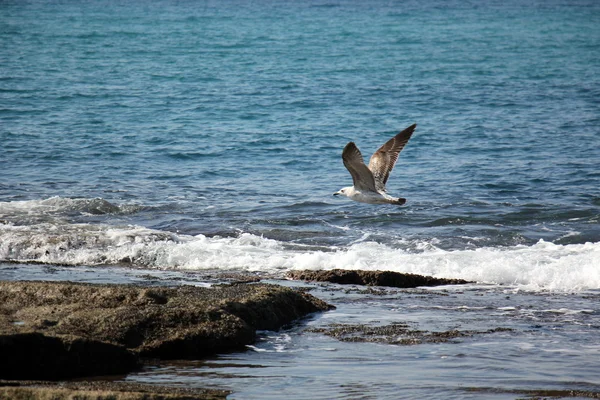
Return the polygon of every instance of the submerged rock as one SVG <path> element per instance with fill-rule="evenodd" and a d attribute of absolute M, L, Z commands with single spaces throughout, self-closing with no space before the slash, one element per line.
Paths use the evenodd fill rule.
<path fill-rule="evenodd" d="M 315 271 L 311 270 L 295 271 L 290 271 L 287 275 L 288 278 L 297 280 L 327 282 L 342 284 L 349 284 L 375 286 L 384 286 L 402 288 L 414 288 L 422 286 L 432 286 L 449 285 L 466 284 L 471 282 L 460 279 L 448 279 L 425 276 L 415 274 L 401 273 L 389 271 L 372 271 L 335 269 L 333 270 L 321 270 Z"/>
<path fill-rule="evenodd" d="M 276 330 L 298 318 L 313 312 L 328 310 L 332 307 L 310 295 L 279 286 L 262 284 L 240 284 L 203 288 L 188 286 L 173 288 L 120 285 L 102 285 L 60 282 L 0 282 L 0 352 L 2 359 L 0 366 L 0 379 L 63 379 L 72 377 L 123 373 L 134 369 L 140 356 L 164 359 L 197 359 L 212 354 L 243 348 L 255 340 L 256 330 Z"/>
<path fill-rule="evenodd" d="M 426 343 L 444 343 L 457 338 L 501 332 L 512 332 L 512 329 L 500 327 L 483 331 L 466 330 L 462 331 L 456 329 L 442 332 L 417 330 L 404 323 L 394 323 L 389 325 L 373 326 L 361 324 L 356 325 L 350 324 L 335 324 L 325 327 L 307 329 L 306 332 L 321 333 L 330 336 L 338 340 L 346 342 L 364 342 L 381 343 L 399 345 L 412 345 Z"/>

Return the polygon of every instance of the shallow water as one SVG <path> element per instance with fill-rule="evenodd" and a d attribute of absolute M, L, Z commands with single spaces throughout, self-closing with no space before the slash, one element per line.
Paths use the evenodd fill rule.
<path fill-rule="evenodd" d="M 197 272 L 247 272 L 280 278 L 291 269 L 381 269 L 476 281 L 471 289 L 450 289 L 449 296 L 390 295 L 385 307 L 378 296 L 339 294 L 338 310 L 315 318 L 309 324 L 394 319 L 445 330 L 454 324 L 491 329 L 506 323 L 515 331 L 461 338 L 458 343 L 405 346 L 339 342 L 299 326 L 259 343 L 257 349 L 282 348 L 281 352 L 248 351 L 194 367 L 149 371 L 175 381 L 188 369 L 195 383 L 208 367 L 211 384 L 234 386 L 241 399 L 289 389 L 291 398 L 303 398 L 307 389 L 322 397 L 394 397 L 484 397 L 513 398 L 526 395 L 506 390 L 554 387 L 595 390 L 597 309 L 594 302 L 600 283 L 600 3 L 586 0 L 452 2 L 448 1 L 259 1 L 197 2 L 162 0 L 157 2 L 63 1 L 58 4 L 36 1 L 0 1 L 0 276 L 6 279 L 42 279 L 205 284 Z M 413 123 L 419 124 L 388 181 L 388 193 L 409 199 L 405 207 L 370 206 L 331 196 L 352 181 L 339 156 L 346 142 L 355 141 L 367 159 L 386 139 Z M 265 361 L 269 368 L 252 368 L 228 365 L 261 365 Z M 313 341 L 335 351 L 314 350 Z M 227 374 L 241 374 L 249 378 L 225 379 Z"/>
<path fill-rule="evenodd" d="M 600 344 L 597 339 L 600 328 L 599 290 L 576 293 L 532 292 L 509 286 L 487 285 L 466 285 L 416 289 L 371 288 L 330 284 L 308 284 L 283 280 L 272 280 L 267 282 L 309 289 L 310 293 L 336 306 L 336 310 L 313 315 L 278 332 L 261 331 L 257 342 L 245 351 L 222 355 L 203 361 L 160 362 L 123 378 L 128 381 L 191 387 L 209 387 L 232 390 L 231 399 L 308 398 L 363 399 L 429 398 L 516 399 L 553 392 L 568 397 L 570 391 L 598 395 L 600 391 L 600 379 L 597 372 L 600 367 Z M 92 268 L 7 264 L 0 266 L 0 279 L 66 280 L 101 283 L 130 283 L 160 285 L 208 285 L 222 281 L 217 274 L 208 279 L 205 273 L 170 272 L 124 268 Z M 406 324 L 410 330 L 425 333 L 416 336 L 422 343 L 399 346 L 397 337 L 357 335 L 367 341 L 341 341 L 317 331 L 335 324 L 371 327 Z M 459 331 L 463 334 L 441 342 L 426 339 L 429 332 Z"/>
<path fill-rule="evenodd" d="M 598 376 L 600 345 L 597 339 L 600 327 L 600 312 L 597 307 L 599 292 L 570 296 L 521 292 L 512 288 L 484 287 L 456 287 L 431 290 L 391 290 L 385 295 L 346 294 L 344 289 L 334 292 L 316 290 L 313 294 L 336 305 L 337 309 L 312 318 L 307 324 L 309 328 L 325 326 L 333 323 L 375 326 L 407 322 L 414 330 L 443 331 L 451 330 L 484 332 L 495 328 L 508 328 L 512 330 L 481 334 L 453 339 L 446 343 L 426 343 L 407 346 L 377 343 L 341 342 L 318 333 L 307 333 L 303 324 L 282 332 L 265 332 L 258 343 L 246 352 L 225 355 L 198 365 L 167 365 L 131 375 L 128 380 L 174 382 L 184 385 L 208 385 L 233 389 L 232 398 L 280 398 L 283 394 L 292 398 L 385 399 L 406 398 L 467 398 L 514 399 L 536 390 L 600 391 L 600 380 Z"/>

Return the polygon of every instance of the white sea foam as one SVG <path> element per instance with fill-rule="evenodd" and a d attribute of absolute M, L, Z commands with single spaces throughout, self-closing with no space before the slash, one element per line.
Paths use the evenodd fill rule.
<path fill-rule="evenodd" d="M 32 261 L 72 265 L 99 265 L 127 263 L 143 267 L 186 270 L 215 269 L 258 271 L 277 273 L 298 269 L 343 269 L 388 270 L 450 278 L 459 278 L 484 283 L 512 285 L 523 289 L 536 290 L 576 291 L 600 288 L 600 243 L 558 245 L 541 240 L 532 246 L 521 246 L 449 251 L 440 249 L 431 243 L 415 243 L 413 252 L 370 241 L 358 242 L 342 248 L 332 248 L 328 251 L 288 249 L 282 242 L 245 233 L 235 237 L 215 237 L 180 235 L 135 226 L 119 227 L 97 224 L 69 224 L 59 226 L 43 223 L 31 226 L 0 225 L 0 260 Z"/>

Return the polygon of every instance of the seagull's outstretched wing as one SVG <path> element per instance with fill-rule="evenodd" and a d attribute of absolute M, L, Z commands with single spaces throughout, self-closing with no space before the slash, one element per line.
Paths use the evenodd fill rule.
<path fill-rule="evenodd" d="M 416 127 L 415 123 L 392 138 L 379 148 L 372 156 L 369 163 L 369 169 L 372 173 L 377 191 L 385 192 L 385 186 L 391 172 L 398 158 L 399 154 L 410 138 Z"/>
<path fill-rule="evenodd" d="M 354 142 L 349 142 L 345 147 L 342 154 L 343 163 L 350 173 L 353 179 L 353 184 L 356 189 L 363 190 L 376 191 L 374 176 L 369 168 L 365 164 L 361 153 Z"/>

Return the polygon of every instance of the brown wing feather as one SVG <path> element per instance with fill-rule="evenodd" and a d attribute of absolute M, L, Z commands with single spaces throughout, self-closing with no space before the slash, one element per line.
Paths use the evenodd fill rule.
<path fill-rule="evenodd" d="M 359 190 L 367 190 L 376 191 L 375 180 L 371 171 L 365 164 L 361 153 L 354 142 L 349 142 L 345 147 L 342 154 L 343 163 L 352 176 L 354 187 Z"/>
<path fill-rule="evenodd" d="M 386 191 L 385 186 L 392 170 L 398 158 L 399 154 L 410 138 L 416 128 L 416 124 L 413 124 L 389 140 L 376 151 L 371 158 L 369 164 L 369 169 L 372 173 L 374 177 L 375 185 L 378 191 Z"/>

